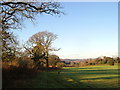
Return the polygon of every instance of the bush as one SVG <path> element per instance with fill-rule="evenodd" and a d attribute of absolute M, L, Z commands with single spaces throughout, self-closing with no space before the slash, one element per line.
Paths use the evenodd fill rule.
<path fill-rule="evenodd" d="M 65 66 L 65 63 L 61 62 L 58 62 L 57 65 L 58 68 L 61 68 Z"/>
<path fill-rule="evenodd" d="M 70 62 L 70 66 L 73 67 L 75 66 L 75 62 Z"/>
<path fill-rule="evenodd" d="M 114 65 L 114 61 L 112 61 L 108 63 L 110 64 L 108 65 Z"/>
<path fill-rule="evenodd" d="M 114 65 L 114 61 L 115 60 L 111 59 L 109 60 L 108 60 L 107 64 L 112 65 Z"/>
<path fill-rule="evenodd" d="M 27 66 L 29 62 L 28 60 L 20 60 L 18 61 L 19 67 L 23 68 L 27 67 Z"/>
<path fill-rule="evenodd" d="M 95 63 L 92 63 L 92 65 L 95 65 Z"/>
<path fill-rule="evenodd" d="M 107 62 L 108 61 L 104 60 L 103 59 L 102 64 L 106 64 Z"/>
<path fill-rule="evenodd" d="M 79 63 L 77 63 L 76 62 L 75 67 L 79 67 Z"/>
<path fill-rule="evenodd" d="M 31 80 L 29 79 L 36 77 L 37 73 L 38 72 L 34 69 L 32 68 L 28 68 L 28 67 L 24 65 L 28 64 L 28 63 L 27 59 L 25 62 L 25 60 L 21 60 L 19 61 L 5 62 L 2 63 L 2 80 L 3 88 L 4 88 L 8 87 L 6 88 L 13 87 L 11 88 L 18 86 L 22 84 L 24 84 L 24 82 L 29 82 L 26 80 Z M 21 81 L 20 83 L 18 82 Z M 18 64 L 19 62 L 19 66 Z"/>

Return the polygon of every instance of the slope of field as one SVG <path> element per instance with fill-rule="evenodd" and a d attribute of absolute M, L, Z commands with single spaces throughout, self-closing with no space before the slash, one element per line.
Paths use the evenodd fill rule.
<path fill-rule="evenodd" d="M 58 72 L 58 70 L 51 71 L 45 72 L 40 72 L 40 74 L 36 77 L 35 78 L 34 80 L 33 78 L 31 82 L 31 80 L 26 82 L 24 86 L 23 84 L 22 87 L 40 88 L 116 88 L 120 87 L 118 84 L 118 78 L 119 78 L 118 75 L 118 66 L 114 65 L 116 66 L 103 65 L 101 66 L 92 66 L 80 67 L 74 68 L 76 67 L 71 68 L 73 67 L 64 67 L 63 70 L 59 70 L 61 71 L 59 75 Z M 22 86 L 17 85 L 19 86 L 15 86 L 17 87 L 21 87 Z"/>

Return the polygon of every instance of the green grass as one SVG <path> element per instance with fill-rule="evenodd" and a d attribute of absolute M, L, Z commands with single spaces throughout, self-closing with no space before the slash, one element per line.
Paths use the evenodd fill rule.
<path fill-rule="evenodd" d="M 101 66 L 91 66 L 79 68 L 64 68 L 66 69 L 70 69 L 71 71 L 67 73 L 69 73 L 69 77 L 72 76 L 70 77 L 74 76 L 75 79 L 74 80 L 76 79 L 82 83 L 82 84 L 96 88 L 115 88 L 120 87 L 118 84 L 118 79 L 119 77 L 120 78 L 119 76 L 118 78 L 118 70 L 118 66 L 108 66 L 105 65 Z M 66 73 L 65 71 L 64 73 Z"/>
<path fill-rule="evenodd" d="M 95 88 L 116 88 L 120 87 L 118 84 L 118 78 L 119 78 L 118 75 L 118 66 L 101 65 L 99 66 L 92 66 L 80 67 L 74 68 L 76 67 L 71 68 L 73 67 L 64 67 L 60 74 L 59 75 L 57 70 L 53 71 L 43 72 L 41 72 L 33 79 L 31 79 L 31 81 L 26 82 L 26 84 L 21 87 L 41 88 L 90 88 L 88 87 Z"/>

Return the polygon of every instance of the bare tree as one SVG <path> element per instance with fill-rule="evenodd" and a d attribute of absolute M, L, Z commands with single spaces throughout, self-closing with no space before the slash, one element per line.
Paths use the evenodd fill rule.
<path fill-rule="evenodd" d="M 46 66 L 49 67 L 48 58 L 50 50 L 51 51 L 56 51 L 60 49 L 56 49 L 52 47 L 53 40 L 54 41 L 57 37 L 57 35 L 52 33 L 53 32 L 42 31 L 44 32 L 39 32 L 35 34 L 31 37 L 30 38 L 28 41 L 32 44 L 32 52 L 34 49 L 34 58 L 36 54 L 36 57 L 38 55 L 43 56 L 44 54 L 44 58 L 46 61 Z M 30 49 L 28 49 L 29 51 L 30 53 Z M 40 59 L 39 57 L 38 59 Z"/>
<path fill-rule="evenodd" d="M 64 13 L 60 11 L 61 5 L 60 7 L 60 3 L 54 2 L 8 2 L 0 1 L 1 7 L 0 16 L 1 14 L 0 23 L 1 21 L 0 26 L 1 24 L 2 28 L 0 31 L 2 38 L 2 45 L 1 45 L 3 49 L 3 52 L 6 52 L 7 55 L 8 51 L 7 53 L 5 49 L 7 48 L 13 48 L 11 47 L 13 43 L 14 44 L 17 44 L 14 41 L 15 37 L 14 39 L 13 34 L 11 34 L 10 30 L 13 29 L 21 29 L 22 27 L 22 21 L 26 19 L 31 19 L 29 20 L 34 21 L 36 16 L 36 15 L 44 13 L 47 14 L 54 15 L 56 14 L 61 15 L 59 14 Z M 9 44 L 9 47 L 8 47 L 7 43 L 11 44 L 10 46 Z"/>

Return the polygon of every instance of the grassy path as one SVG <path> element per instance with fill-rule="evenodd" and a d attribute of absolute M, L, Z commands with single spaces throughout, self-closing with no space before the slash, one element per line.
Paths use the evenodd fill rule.
<path fill-rule="evenodd" d="M 62 68 L 65 70 L 61 70 L 61 72 L 62 73 L 58 74 L 58 71 L 41 72 L 36 78 L 32 80 L 32 83 L 28 83 L 24 86 L 26 87 L 41 88 L 88 88 L 86 87 L 91 88 L 116 88 L 120 87 L 118 84 L 118 78 L 119 78 L 118 75 L 118 66 L 110 66 L 104 65 L 102 66 L 92 66 L 82 67 L 74 68 L 76 67 L 71 68 L 70 66 L 70 68 L 66 67 Z"/>

